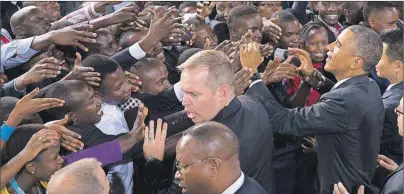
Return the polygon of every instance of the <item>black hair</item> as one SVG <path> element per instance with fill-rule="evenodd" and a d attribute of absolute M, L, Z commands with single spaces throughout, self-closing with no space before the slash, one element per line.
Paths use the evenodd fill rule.
<path fill-rule="evenodd" d="M 381 32 L 380 37 L 383 43 L 386 43 L 388 46 L 386 51 L 386 55 L 388 56 L 390 62 L 397 60 L 398 60 L 404 63 L 404 51 L 403 30 L 399 29 L 390 29 Z"/>
<path fill-rule="evenodd" d="M 286 10 L 283 10 L 281 11 L 275 15 L 278 16 L 279 16 L 279 22 L 280 24 L 288 22 L 292 22 L 296 21 L 299 22 L 299 20 L 295 17 L 296 16 Z"/>
<path fill-rule="evenodd" d="M 188 7 L 197 7 L 197 2 L 193 1 L 184 1 L 184 2 L 180 4 L 178 10 L 180 11 L 185 8 Z"/>
<path fill-rule="evenodd" d="M 302 31 L 302 32 L 301 36 L 303 41 L 306 42 L 308 40 L 308 36 L 310 32 L 310 31 L 318 29 L 325 30 L 326 34 L 327 33 L 326 29 L 321 25 L 317 23 L 307 23 L 307 24 L 303 26 Z"/>
<path fill-rule="evenodd" d="M 371 14 L 375 12 L 379 12 L 384 10 L 386 8 L 391 8 L 396 7 L 391 2 L 385 1 L 381 1 L 373 2 L 370 1 L 366 3 L 363 9 L 363 13 L 364 21 L 365 25 L 368 26 L 368 20 Z"/>
<path fill-rule="evenodd" d="M 42 129 L 45 128 L 43 125 L 37 124 L 27 124 L 29 125 L 24 125 L 17 127 L 10 137 L 6 144 L 5 149 L 5 154 L 8 160 L 10 160 L 23 150 L 33 135 Z"/>
<path fill-rule="evenodd" d="M 135 73 L 133 72 L 139 73 L 147 71 L 153 68 L 157 67 L 161 65 L 164 66 L 164 64 L 157 59 L 155 58 L 145 57 L 141 59 L 133 65 L 132 66 L 131 65 L 130 72 Z"/>
<path fill-rule="evenodd" d="M 135 33 L 135 30 L 128 30 L 123 32 L 122 32 L 119 39 L 119 45 L 123 47 L 121 48 L 124 49 L 132 45 L 128 45 L 127 42 L 130 37 Z"/>
<path fill-rule="evenodd" d="M 209 28 L 209 25 L 205 23 L 205 22 L 201 20 L 196 18 L 191 18 L 193 19 L 190 19 L 186 21 L 185 22 L 185 23 L 190 25 L 193 24 L 195 25 L 195 29 L 197 29 L 201 27 L 205 27 Z"/>
<path fill-rule="evenodd" d="M 86 90 L 90 89 L 90 86 L 85 83 L 85 82 L 77 80 L 63 80 L 56 82 L 48 86 L 46 91 L 45 98 L 57 98 L 65 101 L 64 106 L 50 109 L 47 110 L 48 113 L 54 117 L 54 119 L 63 119 L 68 112 L 72 112 L 79 106 L 80 106 L 83 99 L 81 99 L 74 94 L 76 94 L 80 92 L 84 92 Z"/>
<path fill-rule="evenodd" d="M 230 10 L 228 14 L 227 21 L 227 23 L 229 27 L 229 29 L 234 29 L 239 20 L 240 20 L 244 19 L 242 17 L 253 14 L 259 14 L 256 7 L 249 5 L 238 5 Z"/>
<path fill-rule="evenodd" d="M 113 59 L 107 56 L 102 55 L 98 54 L 94 54 L 87 57 L 82 61 L 82 65 L 85 67 L 90 67 L 94 68 L 94 71 L 100 73 L 101 82 L 100 85 L 99 89 L 101 90 L 105 89 L 102 86 L 106 76 L 115 72 L 119 69 L 121 69 L 121 68 L 117 62 Z"/>
<path fill-rule="evenodd" d="M 300 24 L 305 25 L 307 22 L 306 13 L 303 13 L 298 10 L 292 8 L 288 8 L 284 10 L 294 15 L 297 20 L 298 20 Z"/>
<path fill-rule="evenodd" d="M 178 58 L 177 62 L 177 66 L 181 65 L 183 63 L 189 58 L 195 54 L 203 50 L 199 48 L 189 48 L 191 49 L 186 49 L 186 50 L 182 52 Z"/>

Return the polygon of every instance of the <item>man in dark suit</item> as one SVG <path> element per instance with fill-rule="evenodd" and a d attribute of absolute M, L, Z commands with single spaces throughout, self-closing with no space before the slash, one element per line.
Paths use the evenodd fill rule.
<path fill-rule="evenodd" d="M 349 191 L 353 191 L 359 184 L 363 184 L 368 189 L 374 190 L 370 182 L 376 167 L 376 162 L 384 117 L 384 111 L 379 88 L 375 82 L 367 77 L 368 72 L 380 61 L 382 53 L 382 42 L 376 33 L 364 26 L 351 26 L 339 35 L 336 42 L 330 44 L 325 70 L 334 74 L 339 81 L 334 86 L 331 91 L 322 96 L 319 103 L 304 108 L 286 109 L 279 105 L 271 95 L 262 96 L 262 100 L 266 103 L 275 132 L 300 136 L 309 135 L 316 135 L 318 160 L 318 173 L 319 185 L 318 190 L 320 194 L 332 193 L 334 183 L 341 181 L 345 183 Z M 290 52 L 296 53 L 303 61 L 300 69 L 304 75 L 310 75 L 314 72 L 309 53 L 299 49 L 290 49 Z"/>
<path fill-rule="evenodd" d="M 175 116 L 181 118 L 184 114 L 195 123 L 207 121 L 216 121 L 230 128 L 240 140 L 240 164 L 241 168 L 246 175 L 254 179 L 263 186 L 268 193 L 272 193 L 273 188 L 272 169 L 272 160 L 273 138 L 270 120 L 262 118 L 269 117 L 266 111 L 263 103 L 258 96 L 262 95 L 262 91 L 255 87 L 248 90 L 245 95 L 236 97 L 234 93 L 234 74 L 229 59 L 218 51 L 200 51 L 191 57 L 179 67 L 182 71 L 179 91 L 174 87 L 171 93 L 175 93 L 175 95 L 167 95 L 167 99 L 177 96 L 181 100 L 185 110 L 182 114 Z M 180 193 L 180 189 L 176 185 L 177 181 L 175 179 L 173 184 L 167 193 Z M 172 177 L 163 177 L 170 180 L 170 184 L 173 183 Z M 173 119 L 173 123 L 168 121 L 169 125 L 178 122 Z M 150 165 L 147 162 L 146 167 Z"/>
<path fill-rule="evenodd" d="M 393 30 L 388 30 L 381 33 L 380 36 L 383 43 L 383 54 L 381 59 L 376 67 L 377 75 L 388 80 L 390 84 L 387 88 L 382 97 L 385 113 L 385 117 L 380 146 L 380 154 L 392 159 L 395 162 L 399 164 L 403 162 L 403 142 L 401 137 L 398 132 L 397 119 L 397 115 L 394 110 L 398 106 L 399 102 L 403 95 L 403 50 L 403 31 L 398 29 Z M 382 168 L 378 168 L 376 171 L 375 176 L 373 180 L 373 184 L 382 187 L 389 172 Z"/>
<path fill-rule="evenodd" d="M 183 193 L 202 194 L 228 193 L 243 194 L 266 194 L 267 192 L 254 180 L 244 175 L 240 167 L 239 153 L 240 147 L 237 136 L 227 127 L 219 123 L 218 122 L 203 122 L 192 127 L 185 131 L 177 146 L 177 162 L 176 164 L 177 168 L 176 177 L 179 181 Z"/>

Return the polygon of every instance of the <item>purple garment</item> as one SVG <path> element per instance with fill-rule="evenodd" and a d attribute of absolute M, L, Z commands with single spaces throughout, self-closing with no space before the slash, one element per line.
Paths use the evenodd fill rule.
<path fill-rule="evenodd" d="M 64 160 L 65 166 L 66 166 L 72 163 L 85 158 L 94 158 L 101 162 L 103 167 L 104 166 L 122 160 L 122 155 L 119 140 L 118 141 L 117 139 L 112 141 L 97 145 L 94 146 L 83 150 L 78 152 L 72 153 L 64 157 L 65 162 Z"/>

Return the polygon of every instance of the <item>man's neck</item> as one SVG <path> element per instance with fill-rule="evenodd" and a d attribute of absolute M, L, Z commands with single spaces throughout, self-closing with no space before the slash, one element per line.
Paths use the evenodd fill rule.
<path fill-rule="evenodd" d="M 27 193 L 31 188 L 35 186 L 35 184 L 39 181 L 37 180 L 36 180 L 34 176 L 30 174 L 25 170 L 23 170 L 23 171 L 16 179 L 17 184 L 18 184 L 23 191 Z"/>
<path fill-rule="evenodd" d="M 241 174 L 241 168 L 240 170 L 227 173 L 225 175 L 226 178 L 221 178 L 220 181 L 217 182 L 221 184 L 222 185 L 218 185 L 218 186 L 215 190 L 217 191 L 213 193 L 222 193 L 231 186 L 240 178 Z"/>

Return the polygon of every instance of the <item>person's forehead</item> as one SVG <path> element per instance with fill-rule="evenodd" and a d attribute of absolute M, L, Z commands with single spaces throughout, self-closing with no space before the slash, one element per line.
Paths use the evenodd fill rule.
<path fill-rule="evenodd" d="M 300 31 L 300 26 L 299 22 L 295 20 L 296 21 L 290 21 L 284 22 L 281 24 L 280 25 L 281 29 L 286 32 L 287 31 L 296 31 L 294 30 L 299 29 Z"/>
<path fill-rule="evenodd" d="M 239 18 L 239 24 L 246 26 L 249 28 L 254 27 L 258 27 L 263 25 L 262 20 L 259 14 L 257 13 L 252 13 L 254 14 L 249 14 Z"/>
<path fill-rule="evenodd" d="M 44 156 L 48 157 L 52 157 L 59 153 L 60 149 L 60 141 L 58 140 L 54 140 L 56 141 L 56 145 L 53 145 L 45 150 L 42 154 Z"/>
<path fill-rule="evenodd" d="M 168 74 L 168 72 L 165 66 L 159 64 L 159 65 L 145 71 L 144 74 L 147 79 L 153 79 L 158 80 L 164 77 Z"/>
<path fill-rule="evenodd" d="M 398 20 L 399 18 L 399 13 L 397 9 L 393 7 L 387 7 L 382 10 L 383 11 L 377 12 L 375 13 L 374 16 L 380 19 L 391 20 Z"/>
<path fill-rule="evenodd" d="M 310 32 L 308 34 L 308 38 L 321 37 L 327 38 L 328 35 L 326 30 L 323 28 L 318 28 L 310 30 Z"/>
<path fill-rule="evenodd" d="M 185 162 L 183 161 L 186 160 L 192 157 L 193 157 L 192 150 L 194 150 L 195 146 L 191 137 L 187 135 L 182 137 L 181 138 L 178 143 L 176 149 L 177 161 L 181 162 Z"/>
<path fill-rule="evenodd" d="M 120 82 L 125 78 L 124 73 L 122 70 L 123 69 L 118 68 L 115 72 L 108 74 L 106 76 L 104 80 L 104 83 L 108 85 L 108 86 L 112 86 L 113 87 L 118 85 L 122 83 Z"/>

